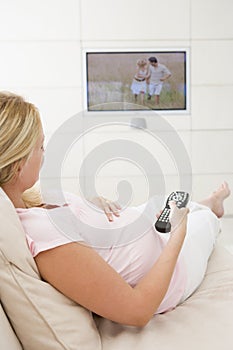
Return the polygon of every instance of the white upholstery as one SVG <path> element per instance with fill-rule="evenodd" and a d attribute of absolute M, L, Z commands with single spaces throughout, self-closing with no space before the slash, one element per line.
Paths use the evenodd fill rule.
<path fill-rule="evenodd" d="M 4 350 L 21 350 L 22 348 L 17 337 L 16 336 L 9 322 L 3 309 L 1 303 L 0 306 L 0 339 L 1 349 Z"/>
<path fill-rule="evenodd" d="M 103 319 L 98 319 L 99 323 L 99 329 L 102 339 L 102 345 L 104 350 L 119 350 L 123 349 L 132 350 L 187 350 L 230 350 L 233 346 L 233 256 L 221 247 L 217 247 L 210 259 L 207 273 L 203 282 L 197 291 L 187 300 L 173 311 L 163 314 L 154 317 L 145 328 L 141 329 L 130 327 L 125 327 Z"/>

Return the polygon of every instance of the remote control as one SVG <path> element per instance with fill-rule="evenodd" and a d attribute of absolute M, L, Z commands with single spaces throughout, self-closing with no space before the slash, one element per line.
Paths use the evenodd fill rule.
<path fill-rule="evenodd" d="M 186 206 L 189 200 L 189 195 L 187 192 L 179 191 L 175 191 L 177 192 L 172 192 L 168 197 L 166 203 L 166 205 L 155 224 L 155 226 L 156 230 L 162 233 L 166 233 L 171 231 L 171 225 L 169 221 L 169 216 L 170 212 L 169 201 L 175 201 L 178 208 L 181 208 Z"/>

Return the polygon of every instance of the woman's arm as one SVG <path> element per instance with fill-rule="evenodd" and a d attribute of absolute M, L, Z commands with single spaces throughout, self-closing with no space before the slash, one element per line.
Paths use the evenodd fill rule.
<path fill-rule="evenodd" d="M 50 250 L 39 253 L 35 258 L 39 270 L 43 279 L 48 282 L 61 292 L 78 303 L 90 310 L 106 318 L 119 323 L 136 326 L 144 326 L 151 318 L 160 304 L 167 291 L 185 235 L 186 229 L 186 214 L 185 217 L 180 225 L 176 228 L 163 251 L 160 257 L 144 278 L 133 288 L 123 280 L 119 274 L 109 265 L 90 247 L 77 243 L 66 244 Z"/>

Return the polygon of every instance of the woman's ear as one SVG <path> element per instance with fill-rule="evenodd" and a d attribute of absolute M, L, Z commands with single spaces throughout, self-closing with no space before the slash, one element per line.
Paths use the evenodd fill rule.
<path fill-rule="evenodd" d="M 23 168 L 23 164 L 21 160 L 18 164 L 17 169 L 17 173 L 20 174 L 21 173 Z"/>
<path fill-rule="evenodd" d="M 26 162 L 25 159 L 22 159 L 18 162 L 17 167 L 17 176 L 22 176 L 24 168 Z"/>

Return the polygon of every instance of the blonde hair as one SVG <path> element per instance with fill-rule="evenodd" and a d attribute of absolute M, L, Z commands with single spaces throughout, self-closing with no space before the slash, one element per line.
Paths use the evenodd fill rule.
<path fill-rule="evenodd" d="M 9 92 L 0 92 L 0 187 L 12 180 L 16 174 L 20 163 L 22 160 L 26 160 L 30 155 L 37 141 L 41 131 L 42 126 L 38 109 L 32 104 L 25 101 L 23 97 L 17 95 Z M 35 193 L 33 189 L 33 196 L 30 195 L 30 191 L 28 189 L 26 195 L 23 199 L 27 206 L 27 201 L 30 206 L 38 204 L 39 198 L 39 192 L 36 200 Z"/>
<path fill-rule="evenodd" d="M 145 59 L 138 59 L 137 62 L 137 66 L 142 67 L 146 65 L 147 65 L 147 60 Z"/>

